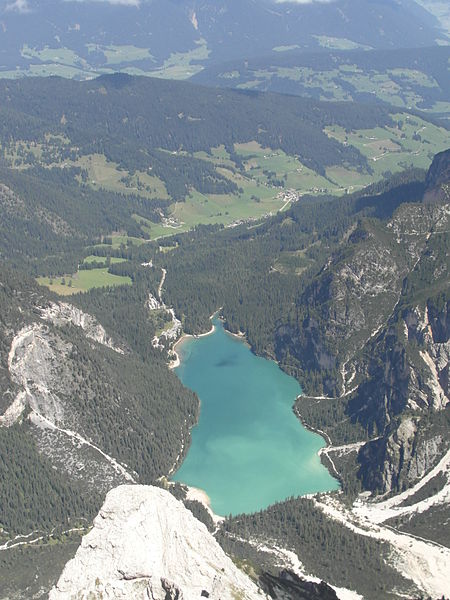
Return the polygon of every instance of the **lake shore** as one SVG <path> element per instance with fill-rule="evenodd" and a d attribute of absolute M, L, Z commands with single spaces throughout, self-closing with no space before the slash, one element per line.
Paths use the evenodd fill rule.
<path fill-rule="evenodd" d="M 329 454 L 334 448 L 331 438 L 325 431 L 313 427 L 307 423 L 296 406 L 296 403 L 294 403 L 293 411 L 296 416 L 304 427 L 309 431 L 318 435 L 321 436 L 325 443 L 323 447 L 319 449 L 317 453 L 322 463 L 328 470 L 331 476 L 339 482 L 341 490 L 344 484 L 342 477 Z M 301 395 L 297 397 L 296 402 L 301 398 Z M 323 459 L 324 456 L 326 460 Z"/>
<path fill-rule="evenodd" d="M 189 451 L 171 480 L 206 490 L 212 501 L 214 512 L 220 515 L 254 512 L 291 496 L 330 491 L 339 487 L 339 483 L 321 463 L 317 452 L 324 443 L 322 438 L 307 431 L 293 413 L 291 406 L 302 390 L 299 383 L 280 369 L 276 362 L 254 354 L 245 342 L 245 336 L 225 330 L 223 321 L 216 315 L 213 320 L 216 332 L 203 340 L 193 338 L 185 348 L 176 347 L 183 367 L 176 371 L 182 382 L 197 393 L 202 403 L 200 425 L 195 429 Z"/>
<path fill-rule="evenodd" d="M 216 526 L 226 519 L 225 517 L 215 514 L 212 509 L 211 504 L 211 500 L 205 490 L 182 482 L 179 482 L 186 491 L 185 501 L 196 501 L 204 506 Z M 172 481 L 164 476 L 158 479 L 162 482 L 165 489 L 175 486 L 177 482 Z"/>
<path fill-rule="evenodd" d="M 180 366 L 181 360 L 176 348 L 189 339 L 196 339 L 207 336 L 211 335 L 215 330 L 215 326 L 213 325 L 210 331 L 200 334 L 195 335 L 189 334 L 184 334 L 176 341 L 171 350 L 171 354 L 175 357 L 170 361 L 168 365 L 169 369 L 174 369 Z"/>
<path fill-rule="evenodd" d="M 203 505 L 210 515 L 212 519 L 216 525 L 225 520 L 225 517 L 219 516 L 214 513 L 211 507 L 211 501 L 207 493 L 203 490 L 199 488 L 185 484 L 188 490 L 186 496 L 186 500 L 197 501 Z"/>
<path fill-rule="evenodd" d="M 180 366 L 181 360 L 176 348 L 186 341 L 188 339 L 196 339 L 208 336 L 215 332 L 215 327 L 216 326 L 212 325 L 210 330 L 206 332 L 199 334 L 183 334 L 174 344 L 171 350 L 171 354 L 175 356 L 168 364 L 169 369 L 174 369 Z M 210 315 L 209 319 L 212 320 L 215 315 L 220 311 L 222 307 Z M 240 334 L 230 334 L 235 335 L 240 336 Z"/>

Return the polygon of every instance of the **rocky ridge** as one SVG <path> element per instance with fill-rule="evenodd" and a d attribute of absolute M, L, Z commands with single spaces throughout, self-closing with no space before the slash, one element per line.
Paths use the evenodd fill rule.
<path fill-rule="evenodd" d="M 103 507 L 94 521 L 94 527 L 84 538 L 75 556 L 66 566 L 57 584 L 50 592 L 50 600 L 66 600 L 84 598 L 145 599 L 166 600 L 202 598 L 255 600 L 265 597 L 253 582 L 232 563 L 203 524 L 193 517 L 192 513 L 169 493 L 161 489 L 147 486 L 121 486 L 108 493 Z"/>

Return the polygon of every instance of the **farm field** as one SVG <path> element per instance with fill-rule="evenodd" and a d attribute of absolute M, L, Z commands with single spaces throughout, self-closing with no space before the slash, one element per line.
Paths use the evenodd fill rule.
<path fill-rule="evenodd" d="M 88 179 L 87 183 L 94 189 L 103 189 L 119 193 L 140 195 L 148 198 L 169 199 L 164 183 L 158 178 L 141 171 L 136 171 L 132 176 L 126 171 L 119 168 L 118 164 L 107 160 L 105 156 L 101 154 L 84 155 L 71 164 L 87 170 L 88 174 Z"/>
<path fill-rule="evenodd" d="M 312 37 L 316 38 L 320 45 L 325 48 L 337 50 L 344 50 L 363 49 L 368 50 L 372 48 L 370 46 L 361 44 L 353 41 L 346 38 L 337 37 L 322 35 L 315 35 Z"/>
<path fill-rule="evenodd" d="M 328 180 L 304 165 L 295 157 L 288 155 L 280 149 L 275 150 L 268 148 L 262 148 L 256 141 L 245 144 L 235 144 L 235 152 L 244 159 L 246 171 L 251 178 L 264 185 L 270 185 L 270 179 L 284 180 L 284 188 L 291 188 L 303 194 L 331 193 L 344 191 L 339 189 Z"/>
<path fill-rule="evenodd" d="M 116 250 L 121 248 L 125 248 L 131 245 L 139 246 L 140 245 L 146 243 L 147 239 L 131 236 L 124 234 L 113 234 L 107 242 L 105 241 L 94 246 L 94 248 L 108 249 L 109 248 Z M 140 221 L 142 220 L 147 221 L 140 216 L 136 216 L 136 220 Z M 114 262 L 112 256 L 111 258 L 111 262 Z M 117 259 L 120 261 L 123 259 Z"/>
<path fill-rule="evenodd" d="M 205 61 L 209 58 L 210 51 L 207 46 L 206 40 L 201 39 L 196 41 L 196 47 L 186 52 L 182 52 L 172 53 L 169 58 L 165 60 L 161 68 L 154 70 L 149 70 L 146 74 L 153 77 L 158 77 L 170 79 L 181 80 L 188 79 L 205 68 L 196 61 Z"/>
<path fill-rule="evenodd" d="M 242 220 L 253 218 L 259 218 L 270 212 L 276 212 L 282 205 L 280 201 L 275 199 L 274 191 L 251 183 L 245 184 L 244 193 L 237 195 L 204 195 L 192 190 L 191 197 L 182 203 L 176 203 L 173 208 L 172 213 L 179 221 L 183 222 L 188 230 L 196 224 L 209 224 L 220 223 L 226 225 Z"/>
<path fill-rule="evenodd" d="M 91 256 L 87 256 L 84 260 L 83 263 L 87 264 L 91 264 L 96 262 L 99 263 L 103 263 L 106 261 L 106 257 L 93 255 L 89 255 Z M 115 257 L 108 257 L 111 264 L 117 264 L 123 262 L 125 262 L 126 259 Z"/>
<path fill-rule="evenodd" d="M 124 63 L 139 61 L 153 58 L 148 48 L 142 48 L 131 45 L 105 45 L 90 43 L 85 45 L 89 52 L 100 52 L 105 56 L 107 65 L 118 65 Z"/>
<path fill-rule="evenodd" d="M 79 182 L 85 183 L 95 190 L 101 189 L 122 194 L 131 194 L 141 196 L 145 198 L 167 200 L 169 197 L 164 182 L 159 178 L 142 171 L 136 171 L 132 174 L 122 168 L 116 163 L 108 160 L 104 155 L 99 153 L 83 155 L 73 159 L 61 158 L 61 150 L 69 145 L 69 140 L 53 136 L 44 143 L 19 141 L 1 148 L 5 157 L 15 169 L 26 169 L 38 164 L 47 168 L 60 167 L 78 167 L 87 173 L 86 179 L 79 178 Z"/>

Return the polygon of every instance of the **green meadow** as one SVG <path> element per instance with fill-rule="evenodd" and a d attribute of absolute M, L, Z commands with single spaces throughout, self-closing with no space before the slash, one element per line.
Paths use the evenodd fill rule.
<path fill-rule="evenodd" d="M 47 287 L 52 291 L 64 296 L 71 295 L 80 292 L 85 292 L 94 288 L 123 285 L 131 285 L 132 281 L 129 277 L 118 276 L 109 273 L 107 268 L 98 268 L 100 269 L 81 270 L 74 274 L 55 278 L 41 277 L 37 279 L 39 284 Z"/>
<path fill-rule="evenodd" d="M 337 126 L 325 128 L 326 133 L 330 136 L 345 144 L 350 144 L 358 149 L 367 159 L 374 174 L 358 173 L 341 168 L 333 167 L 327 169 L 327 176 L 338 185 L 344 185 L 348 188 L 355 187 L 362 187 L 374 181 L 381 179 L 386 172 L 397 172 L 409 167 L 428 168 L 433 156 L 448 146 L 448 131 L 442 127 L 430 124 L 417 116 L 408 115 L 404 113 L 394 114 L 395 124 L 391 127 L 363 130 L 349 131 Z"/>
<path fill-rule="evenodd" d="M 145 172 L 137 171 L 132 175 L 126 171 L 119 168 L 118 164 L 107 160 L 105 156 L 101 154 L 93 154 L 80 157 L 73 165 L 87 170 L 88 174 L 88 179 L 87 183 L 94 189 L 103 189 L 119 193 L 140 195 L 150 199 L 152 198 L 165 199 L 169 198 L 164 184 L 159 178 L 152 176 Z"/>
<path fill-rule="evenodd" d="M 88 255 L 83 261 L 83 263 L 87 264 L 98 263 L 105 263 L 106 259 L 106 257 L 93 255 Z M 117 264 L 123 262 L 125 262 L 126 259 L 115 257 L 108 257 L 111 264 Z"/>

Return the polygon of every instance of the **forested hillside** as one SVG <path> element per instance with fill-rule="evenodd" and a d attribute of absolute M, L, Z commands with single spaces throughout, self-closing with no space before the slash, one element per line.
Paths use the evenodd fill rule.
<path fill-rule="evenodd" d="M 355 166 L 365 166 L 365 160 L 351 147 L 343 147 L 321 131 L 327 125 L 339 125 L 345 128 L 370 128 L 393 124 L 388 108 L 374 106 L 320 103 L 311 100 L 231 91 L 218 91 L 187 84 L 117 74 L 82 83 L 56 78 L 0 82 L 0 99 L 3 116 L 2 140 L 42 140 L 46 134 L 65 136 L 83 153 L 104 152 L 108 158 L 134 170 L 149 167 L 156 157 L 156 174 L 162 174 L 163 166 L 169 159 L 161 150 L 191 152 L 210 149 L 221 144 L 228 147 L 235 143 L 255 140 L 265 147 L 279 147 L 288 153 L 297 155 L 308 164 L 318 169 L 343 161 Z"/>
<path fill-rule="evenodd" d="M 243 226 L 233 229 L 216 230 L 209 234 L 207 229 L 200 229 L 187 235 L 176 236 L 166 244 L 179 244 L 171 253 L 159 255 L 156 260 L 168 269 L 165 285 L 166 294 L 178 314 L 184 315 L 186 331 L 197 332 L 206 326 L 209 315 L 219 306 L 220 298 L 224 300 L 224 315 L 233 332 L 239 329 L 247 332 L 253 347 L 259 352 L 265 347 L 265 327 L 294 310 L 291 303 L 317 274 L 354 222 L 364 216 L 380 216 L 386 218 L 405 200 L 420 200 L 424 189 L 423 172 L 412 170 L 394 178 L 388 182 L 342 198 L 304 198 L 289 210 L 256 227 Z M 134 251 L 143 259 L 146 255 L 146 247 Z M 194 302 L 194 296 L 200 293 L 203 300 L 201 304 Z M 266 349 L 270 354 L 274 353 L 273 343 Z M 272 312 L 272 318 L 264 317 L 267 311 Z M 213 278 L 215 286 L 207 284 Z M 258 328 L 253 332 L 252 323 Z M 182 277 L 188 268 L 188 276 Z"/>
<path fill-rule="evenodd" d="M 0 130 L 0 195 L 2 228 L 1 255 L 32 274 L 73 281 L 85 257 L 103 253 L 98 247 L 108 239 L 115 248 L 166 236 L 204 224 L 231 225 L 273 214 L 306 194 L 345 194 L 411 166 L 427 167 L 434 153 L 444 147 L 448 134 L 446 128 L 427 121 L 423 116 L 400 112 L 387 106 L 328 102 L 247 91 L 215 90 L 190 84 L 116 74 L 83 83 L 55 78 L 0 82 L 0 113 L 4 116 Z"/>
<path fill-rule="evenodd" d="M 102 190 L 93 191 L 79 185 L 74 178 L 80 170 L 44 169 L 37 167 L 23 172 L 6 168 L 0 169 L 0 224 L 3 234 L 0 241 L 0 257 L 22 267 L 34 274 L 51 274 L 76 270 L 86 247 L 117 230 L 124 230 L 129 236 L 144 235 L 138 223 L 131 217 L 135 213 L 156 221 L 161 219 L 158 204 L 164 206 L 165 202 L 148 202 L 138 196 L 120 194 Z"/>
<path fill-rule="evenodd" d="M 9 452 L 1 452 L 0 475 L 2 537 L 29 533 L 33 530 L 48 532 L 55 526 L 62 528 L 89 520 L 97 510 L 104 494 L 112 485 L 128 481 L 154 482 L 160 476 L 168 473 L 180 454 L 190 427 L 195 421 L 198 408 L 197 400 L 167 368 L 158 350 L 136 353 L 116 334 L 114 342 L 95 319 L 70 305 L 57 302 L 27 278 L 2 267 L 0 292 L 1 362 L 1 398 L 0 445 Z"/>

